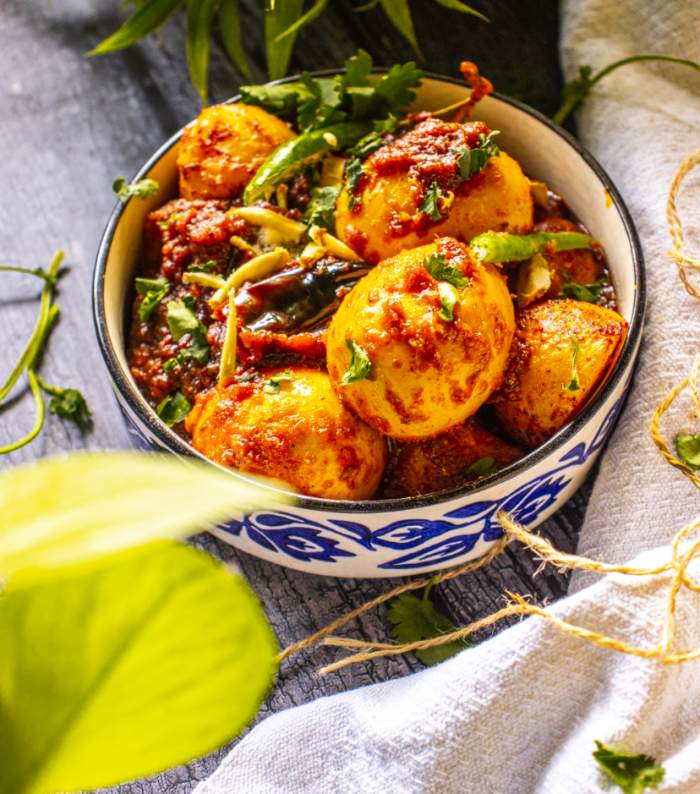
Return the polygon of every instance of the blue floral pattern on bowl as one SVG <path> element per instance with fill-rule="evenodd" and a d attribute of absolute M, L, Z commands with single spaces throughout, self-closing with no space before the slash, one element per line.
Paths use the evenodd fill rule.
<path fill-rule="evenodd" d="M 609 435 L 624 401 L 627 387 L 612 406 L 590 442 L 578 442 L 560 456 L 556 466 L 520 485 L 500 498 L 475 501 L 467 500 L 463 505 L 450 509 L 439 518 L 401 518 L 374 529 L 360 521 L 336 517 L 316 519 L 292 510 L 259 511 L 219 526 L 219 532 L 239 541 L 245 539 L 259 548 L 266 557 L 299 567 L 299 563 L 334 563 L 363 553 L 390 550 L 398 552 L 376 566 L 391 575 L 416 573 L 460 562 L 482 541 L 487 543 L 497 541 L 503 533 L 496 515 L 503 509 L 524 525 L 534 525 L 543 514 L 555 506 L 564 490 L 572 484 L 574 473 L 600 450 Z M 152 448 L 153 444 L 124 411 L 129 431 L 136 445 L 143 448 Z"/>

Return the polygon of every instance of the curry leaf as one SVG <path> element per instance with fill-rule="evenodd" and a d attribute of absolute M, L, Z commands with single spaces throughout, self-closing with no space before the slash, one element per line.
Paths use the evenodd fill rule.
<path fill-rule="evenodd" d="M 102 568 L 84 568 L 28 588 L 8 585 L 0 602 L 0 693 L 0 742 L 2 757 L 1 794 L 36 794 L 93 789 L 148 775 L 203 755 L 235 737 L 251 719 L 270 686 L 276 667 L 276 643 L 260 606 L 248 585 L 218 562 L 193 548 L 170 542 L 160 542 Z M 171 503 L 158 502 L 161 511 L 176 515 Z"/>
<path fill-rule="evenodd" d="M 213 20 L 219 0 L 187 0 L 187 59 L 191 80 L 198 92 L 203 103 L 207 103 L 208 95 L 208 81 L 210 50 L 210 39 Z"/>
<path fill-rule="evenodd" d="M 633 754 L 612 750 L 596 739 L 597 748 L 592 754 L 606 776 L 618 786 L 626 794 L 641 794 L 649 788 L 656 788 L 665 776 L 665 769 L 651 757 L 643 754 Z"/>
<path fill-rule="evenodd" d="M 472 7 L 458 0 L 436 0 L 436 2 L 446 8 L 475 16 L 485 22 L 489 22 L 489 19 L 483 14 Z"/>
<path fill-rule="evenodd" d="M 309 10 L 301 16 L 291 25 L 284 31 L 276 37 L 275 42 L 277 44 L 286 38 L 299 32 L 305 26 L 313 21 L 322 14 L 328 4 L 328 0 L 316 0 Z"/>
<path fill-rule="evenodd" d="M 394 26 L 411 45 L 417 54 L 422 55 L 417 39 L 408 0 L 380 0 L 380 4 L 385 13 Z"/>
<path fill-rule="evenodd" d="M 229 56 L 240 72 L 248 79 L 250 75 L 245 53 L 242 46 L 241 39 L 240 8 L 238 0 L 221 0 L 219 15 L 219 24 L 224 45 Z"/>
<path fill-rule="evenodd" d="M 129 47 L 156 29 L 179 7 L 184 4 L 184 0 L 146 0 L 130 18 L 113 34 L 103 41 L 88 54 L 93 55 L 98 55 Z"/>
<path fill-rule="evenodd" d="M 102 556 L 161 538 L 178 537 L 207 528 L 254 506 L 269 503 L 272 497 L 270 491 L 236 478 L 209 465 L 191 461 L 184 462 L 174 457 L 124 453 L 81 453 L 16 467 L 0 474 L 0 579 L 29 567 L 34 578 L 46 577 L 58 566 Z"/>
<path fill-rule="evenodd" d="M 278 37 L 286 31 L 299 19 L 303 12 L 303 0 L 280 0 L 280 2 L 267 4 L 264 13 L 264 22 L 267 62 L 270 79 L 275 80 L 280 79 L 286 74 L 297 34 L 293 32 L 288 35 L 281 41 L 277 41 Z"/>

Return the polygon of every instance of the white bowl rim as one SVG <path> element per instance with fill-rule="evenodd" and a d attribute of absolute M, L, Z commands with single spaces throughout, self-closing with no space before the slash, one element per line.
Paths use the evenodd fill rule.
<path fill-rule="evenodd" d="M 587 424 L 614 391 L 627 371 L 631 360 L 636 354 L 643 327 L 646 304 L 646 279 L 641 242 L 626 204 L 608 174 L 588 150 L 567 131 L 539 111 L 516 99 L 494 92 L 490 96 L 531 116 L 555 133 L 574 149 L 594 172 L 609 195 L 623 223 L 631 253 L 635 283 L 634 297 L 627 335 L 620 355 L 612 372 L 602 388 L 577 416 L 545 442 L 512 464 L 485 478 L 454 488 L 419 496 L 372 500 L 338 500 L 302 495 L 263 483 L 271 492 L 292 494 L 298 507 L 322 512 L 371 513 L 398 512 L 452 501 L 463 496 L 474 495 L 511 479 L 560 450 Z M 107 260 L 115 232 L 128 203 L 116 202 L 98 247 L 93 276 L 93 321 L 100 348 L 114 386 L 140 421 L 169 451 L 181 456 L 198 458 L 225 471 L 236 478 L 261 484 L 259 480 L 215 463 L 197 451 L 160 420 L 152 409 L 146 408 L 141 395 L 124 372 L 109 333 L 105 317 L 104 285 Z M 135 174 L 133 180 L 142 179 L 180 139 L 184 126 L 162 144 Z M 423 71 L 422 78 L 469 87 L 460 79 Z M 312 77 L 332 76 L 346 71 L 341 68 L 309 72 Z M 276 85 L 298 80 L 301 75 L 294 75 L 267 84 Z M 238 94 L 220 104 L 232 103 L 240 100 L 242 95 Z M 386 73 L 386 68 L 374 68 L 373 73 Z"/>

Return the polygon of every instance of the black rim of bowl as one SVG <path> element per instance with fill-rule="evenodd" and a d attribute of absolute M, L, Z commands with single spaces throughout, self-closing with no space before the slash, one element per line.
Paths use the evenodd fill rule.
<path fill-rule="evenodd" d="M 533 117 L 556 134 L 575 150 L 594 172 L 608 193 L 622 220 L 632 254 L 636 287 L 628 332 L 623 349 L 613 371 L 602 388 L 574 419 L 544 443 L 511 465 L 483 479 L 455 488 L 420 496 L 358 501 L 329 499 L 295 494 L 295 506 L 325 512 L 383 513 L 395 512 L 449 502 L 463 496 L 469 496 L 508 480 L 540 462 L 564 446 L 592 417 L 617 387 L 635 351 L 642 332 L 646 300 L 646 284 L 641 244 L 625 202 L 610 178 L 593 156 L 570 134 L 537 110 L 517 100 L 494 92 L 493 97 Z M 239 479 L 258 482 L 255 478 L 212 462 L 188 444 L 158 418 L 122 368 L 108 332 L 105 317 L 104 294 L 105 269 L 114 234 L 126 206 L 118 202 L 110 217 L 98 249 L 93 280 L 93 317 L 100 348 L 114 385 L 130 409 L 165 448 L 178 455 L 198 458 L 227 472 Z M 143 178 L 179 140 L 182 133 L 181 128 L 157 150 L 139 170 L 134 179 Z M 424 71 L 425 78 L 466 87 L 464 81 Z M 340 74 L 343 69 L 330 69 L 310 73 L 318 77 Z M 272 83 L 277 84 L 296 80 L 300 76 L 296 75 Z M 266 485 L 271 492 L 291 493 L 271 485 Z M 237 102 L 241 97 L 237 94 L 226 102 Z M 377 74 L 386 71 L 376 68 Z"/>

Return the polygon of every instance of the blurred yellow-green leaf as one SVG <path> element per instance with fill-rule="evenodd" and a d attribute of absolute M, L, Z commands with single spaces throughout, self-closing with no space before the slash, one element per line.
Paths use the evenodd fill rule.
<path fill-rule="evenodd" d="M 220 0 L 187 0 L 187 58 L 189 71 L 192 82 L 198 92 L 203 103 L 206 104 L 208 97 L 208 82 L 210 51 L 210 38 L 214 16 Z"/>
<path fill-rule="evenodd" d="M 223 42 L 229 56 L 239 71 L 248 79 L 249 75 L 249 70 L 241 39 L 241 31 L 240 10 L 238 0 L 221 0 L 219 20 Z"/>
<path fill-rule="evenodd" d="M 244 580 L 198 550 L 164 540 L 105 567 L 19 589 L 8 586 L 0 600 L 0 744 L 2 759 L 0 794 L 37 794 L 93 789 L 148 775 L 203 755 L 235 737 L 251 719 L 270 686 L 276 669 L 276 643 L 259 604 Z M 177 508 L 162 501 L 161 508 L 174 513 Z"/>
<path fill-rule="evenodd" d="M 0 474 L 0 579 L 21 570 L 23 580 L 28 582 L 47 577 L 60 566 L 92 559 L 164 538 L 180 537 L 207 529 L 218 522 L 238 516 L 245 510 L 283 500 L 277 493 L 254 483 L 241 480 L 208 464 L 155 454 L 117 452 L 111 453 L 81 453 L 17 467 Z"/>
<path fill-rule="evenodd" d="M 303 13 L 304 0 L 281 0 L 266 6 L 264 14 L 264 21 L 266 52 L 269 76 L 271 80 L 281 79 L 286 74 L 296 38 L 296 32 L 289 34 L 281 41 L 277 41 L 278 37 L 287 32 Z"/>
<path fill-rule="evenodd" d="M 98 55 L 107 53 L 129 47 L 158 28 L 178 8 L 184 4 L 185 0 L 147 0 L 141 3 L 134 14 L 113 34 L 96 46 L 89 54 Z"/>

